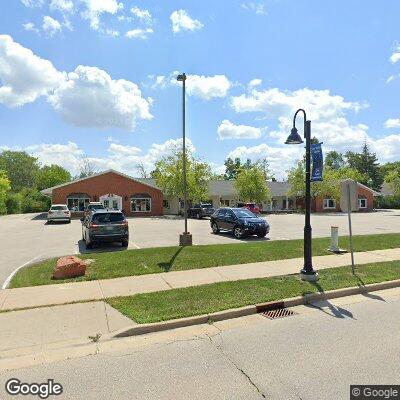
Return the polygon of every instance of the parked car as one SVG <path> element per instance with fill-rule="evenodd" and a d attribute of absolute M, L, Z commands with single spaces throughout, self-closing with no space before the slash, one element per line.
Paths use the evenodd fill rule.
<path fill-rule="evenodd" d="M 89 214 L 90 212 L 98 210 L 102 210 L 105 209 L 104 205 L 100 202 L 89 202 L 86 208 L 85 209 L 85 215 Z"/>
<path fill-rule="evenodd" d="M 246 235 L 256 235 L 259 237 L 264 237 L 269 233 L 270 227 L 266 220 L 257 216 L 246 208 L 232 208 L 224 207 L 217 210 L 211 217 L 210 222 L 213 233 L 216 234 L 223 230 L 232 232 L 236 238 L 240 239 Z"/>
<path fill-rule="evenodd" d="M 249 210 L 255 214 L 260 214 L 260 208 L 257 204 L 253 203 L 238 203 L 237 206 L 239 208 L 245 208 Z"/>
<path fill-rule="evenodd" d="M 123 247 L 127 247 L 129 240 L 129 231 L 128 222 L 121 211 L 107 210 L 97 210 L 90 213 L 84 218 L 81 219 L 82 223 L 82 239 L 85 243 L 88 249 L 92 248 L 94 243 L 111 242 L 121 242 Z"/>
<path fill-rule="evenodd" d="M 71 221 L 71 214 L 66 204 L 53 204 L 50 208 L 47 214 L 47 222 L 50 223 L 57 221 L 62 221 L 70 223 Z"/>
<path fill-rule="evenodd" d="M 215 210 L 212 204 L 211 204 L 199 203 L 201 204 L 196 204 L 189 208 L 187 212 L 188 212 L 188 217 L 192 217 L 195 218 L 200 219 L 204 217 L 211 217 Z"/>

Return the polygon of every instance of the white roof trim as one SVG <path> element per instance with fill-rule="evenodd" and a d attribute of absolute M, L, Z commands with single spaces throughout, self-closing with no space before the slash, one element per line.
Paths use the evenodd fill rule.
<path fill-rule="evenodd" d="M 150 187 L 154 189 L 160 190 L 160 189 L 153 185 L 148 183 L 143 182 L 132 177 L 128 175 L 112 169 L 108 169 L 108 170 L 103 171 L 84 178 L 82 178 L 62 184 L 49 188 L 48 188 L 41 190 L 41 193 L 48 196 L 51 196 L 53 190 L 62 187 L 86 180 L 99 176 L 109 173 L 114 173 L 121 176 L 136 182 Z"/>

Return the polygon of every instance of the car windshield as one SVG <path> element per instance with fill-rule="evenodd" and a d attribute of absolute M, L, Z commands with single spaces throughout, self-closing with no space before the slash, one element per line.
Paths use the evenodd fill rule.
<path fill-rule="evenodd" d="M 104 206 L 102 204 L 98 204 L 96 205 L 89 205 L 88 208 L 89 209 L 95 210 L 100 209 L 104 209 Z"/>
<path fill-rule="evenodd" d="M 121 213 L 104 213 L 100 214 L 95 214 L 93 217 L 93 222 L 99 224 L 113 222 L 120 222 L 124 221 L 124 215 Z"/>
<path fill-rule="evenodd" d="M 202 204 L 201 207 L 204 208 L 212 208 L 213 207 L 212 204 Z"/>
<path fill-rule="evenodd" d="M 239 218 L 254 218 L 256 217 L 251 211 L 243 209 L 244 210 L 236 210 L 234 211 L 235 215 Z"/>
<path fill-rule="evenodd" d="M 58 206 L 52 206 L 51 209 L 52 211 L 56 211 L 67 210 L 67 206 L 63 206 L 62 205 Z"/>

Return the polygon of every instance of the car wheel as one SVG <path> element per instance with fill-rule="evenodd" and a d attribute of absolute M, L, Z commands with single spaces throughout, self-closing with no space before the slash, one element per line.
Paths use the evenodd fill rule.
<path fill-rule="evenodd" d="M 212 230 L 214 234 L 218 234 L 220 231 L 219 227 L 218 227 L 217 223 L 213 222 L 215 223 L 212 223 L 211 228 L 212 226 Z"/>
<path fill-rule="evenodd" d="M 129 241 L 128 240 L 124 240 L 121 242 L 122 246 L 123 247 L 128 247 Z"/>
<path fill-rule="evenodd" d="M 267 233 L 265 232 L 261 232 L 263 233 L 259 233 L 256 235 L 260 238 L 261 238 L 265 237 Z"/>
<path fill-rule="evenodd" d="M 71 223 L 71 219 L 69 219 L 68 221 L 69 225 Z"/>
<path fill-rule="evenodd" d="M 85 241 L 86 249 L 92 249 L 93 247 L 93 243 L 89 242 L 86 240 Z"/>
<path fill-rule="evenodd" d="M 196 213 L 196 219 L 201 219 L 200 214 L 198 213 Z"/>
<path fill-rule="evenodd" d="M 237 239 L 241 239 L 244 235 L 244 232 L 242 228 L 238 226 L 236 226 L 233 231 L 234 235 Z"/>

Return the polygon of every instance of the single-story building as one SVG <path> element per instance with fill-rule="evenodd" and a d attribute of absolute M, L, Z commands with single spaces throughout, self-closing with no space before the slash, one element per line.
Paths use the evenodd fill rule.
<path fill-rule="evenodd" d="M 80 179 L 50 188 L 42 190 L 41 193 L 52 198 L 52 204 L 67 204 L 69 209 L 79 215 L 84 211 L 85 207 L 90 201 L 95 202 L 101 202 L 108 208 L 123 210 L 126 216 L 155 216 L 163 214 L 163 195 L 162 191 L 150 183 L 146 183 L 114 170 L 108 170 L 85 178 Z"/>
<path fill-rule="evenodd" d="M 155 179 L 149 178 L 134 178 L 114 170 L 108 170 L 91 176 L 42 190 L 43 194 L 51 197 L 53 204 L 61 203 L 67 204 L 69 209 L 78 214 L 82 213 L 89 201 L 98 201 L 103 203 L 105 207 L 123 210 L 127 216 L 155 216 L 181 213 L 183 209 L 183 200 L 177 197 L 171 198 L 164 196 L 162 192 L 156 185 Z M 271 201 L 261 204 L 262 210 L 271 212 L 293 210 L 303 208 L 304 197 L 289 196 L 290 184 L 287 182 L 267 181 L 271 196 Z M 240 201 L 233 181 L 221 180 L 213 180 L 208 183 L 209 200 L 207 202 L 212 203 L 214 207 L 229 206 L 235 206 Z M 371 211 L 373 207 L 373 197 L 381 194 L 357 182 L 357 197 L 359 211 Z M 317 197 L 312 200 L 312 212 L 340 212 L 340 201 L 328 198 Z"/>

